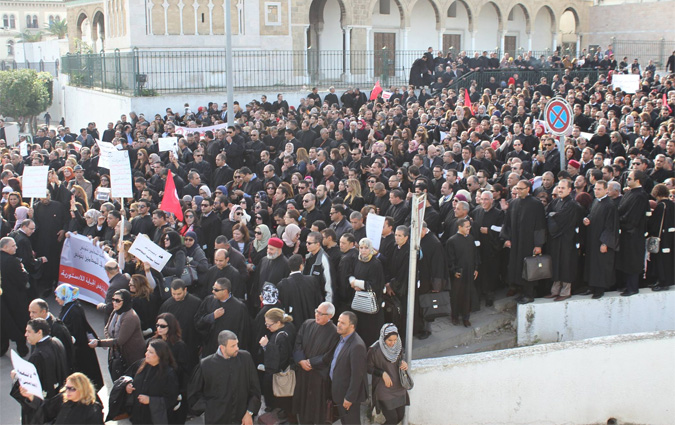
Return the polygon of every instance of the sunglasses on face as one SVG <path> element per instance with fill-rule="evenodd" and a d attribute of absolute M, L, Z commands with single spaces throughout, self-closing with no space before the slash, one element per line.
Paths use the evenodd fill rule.
<path fill-rule="evenodd" d="M 123 301 L 124 300 L 120 299 L 113 298 L 112 301 L 114 303 L 122 303 Z"/>
<path fill-rule="evenodd" d="M 156 326 L 157 328 L 164 329 L 169 327 L 168 324 L 161 324 L 157 323 Z"/>

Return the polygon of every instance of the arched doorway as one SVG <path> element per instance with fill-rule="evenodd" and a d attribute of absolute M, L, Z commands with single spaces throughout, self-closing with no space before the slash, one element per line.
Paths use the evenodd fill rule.
<path fill-rule="evenodd" d="M 546 51 L 546 55 L 548 55 L 553 43 L 553 37 L 552 28 L 556 28 L 555 18 L 554 14 L 550 7 L 544 6 L 540 8 L 535 17 L 532 39 L 532 50 L 538 52 L 542 52 Z"/>
<path fill-rule="evenodd" d="M 439 37 L 438 32 L 440 19 L 439 12 L 434 3 L 430 0 L 418 0 L 414 5 L 410 14 L 410 26 L 406 50 L 413 50 L 426 51 L 428 47 L 433 47 L 435 50 L 440 47 L 438 41 Z"/>
<path fill-rule="evenodd" d="M 92 27 L 92 22 L 85 13 L 81 13 L 78 17 L 77 21 L 76 30 L 76 39 L 75 41 L 77 50 L 84 53 L 88 53 L 93 50 Z"/>
<path fill-rule="evenodd" d="M 309 12 L 309 26 L 307 36 L 308 69 L 311 80 L 314 84 L 324 78 L 334 79 L 338 78 L 346 72 L 347 65 L 345 55 L 345 44 L 344 21 L 346 10 L 341 0 L 312 0 Z"/>
<path fill-rule="evenodd" d="M 475 49 L 480 51 L 485 50 L 499 50 L 501 42 L 500 38 L 500 34 L 503 28 L 502 15 L 500 10 L 496 4 L 492 2 L 487 2 L 482 8 L 478 16 L 475 33 Z"/>
<path fill-rule="evenodd" d="M 371 17 L 372 39 L 368 41 L 372 44 L 373 56 L 373 66 L 375 78 L 381 78 L 381 85 L 388 85 L 391 77 L 395 75 L 397 67 L 397 63 L 405 63 L 409 59 L 399 57 L 401 51 L 405 49 L 402 35 L 404 34 L 405 20 L 404 10 L 401 4 L 398 0 L 376 0 L 373 5 Z"/>
<path fill-rule="evenodd" d="M 570 7 L 566 9 L 561 16 L 558 29 L 559 29 L 559 49 L 561 55 L 570 55 L 570 58 L 574 58 L 577 53 L 578 44 L 580 43 L 580 39 L 578 38 L 579 18 L 575 9 Z"/>
<path fill-rule="evenodd" d="M 529 14 L 526 8 L 521 4 L 516 4 L 510 11 L 507 17 L 506 24 L 506 33 L 504 37 L 504 51 L 508 53 L 513 57 L 526 53 L 530 44 L 529 39 L 531 22 Z"/>
<path fill-rule="evenodd" d="M 466 2 L 462 0 L 456 0 L 450 4 L 446 13 L 443 38 L 442 49 L 444 53 L 450 52 L 456 54 L 464 49 L 471 48 L 470 40 L 473 29 L 473 15 Z"/>
<path fill-rule="evenodd" d="M 105 27 L 104 16 L 102 12 L 99 11 L 95 13 L 92 22 L 92 47 L 95 53 L 100 51 L 105 49 Z"/>

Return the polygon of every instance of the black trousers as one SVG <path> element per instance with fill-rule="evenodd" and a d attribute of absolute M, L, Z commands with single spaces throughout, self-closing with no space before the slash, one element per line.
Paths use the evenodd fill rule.
<path fill-rule="evenodd" d="M 341 424 L 346 425 L 361 425 L 360 403 L 353 403 L 349 410 L 345 410 L 342 404 L 345 401 L 335 402 L 338 406 L 338 412 Z"/>
<path fill-rule="evenodd" d="M 382 409 L 382 413 L 385 417 L 386 420 L 384 424 L 387 425 L 396 425 L 402 421 L 405 414 L 405 406 L 401 406 L 397 408 L 390 410 Z"/>

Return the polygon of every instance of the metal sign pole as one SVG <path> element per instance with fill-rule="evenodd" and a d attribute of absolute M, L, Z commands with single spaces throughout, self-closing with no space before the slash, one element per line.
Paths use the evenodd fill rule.
<path fill-rule="evenodd" d="M 234 97 L 233 92 L 234 88 L 233 75 L 234 72 L 233 67 L 232 40 L 231 15 L 231 0 L 225 0 L 225 12 L 226 46 L 226 68 L 227 104 L 228 102 L 227 108 L 226 121 L 228 126 L 234 126 Z"/>
<path fill-rule="evenodd" d="M 410 366 L 412 358 L 413 343 L 414 308 L 415 302 L 415 292 L 417 281 L 417 259 L 420 246 L 421 233 L 426 203 L 426 194 L 419 195 L 414 194 L 412 200 L 411 225 L 409 235 L 410 250 L 409 261 L 408 286 L 406 317 L 405 361 Z M 409 413 L 409 406 L 406 405 L 403 425 L 408 425 Z"/>

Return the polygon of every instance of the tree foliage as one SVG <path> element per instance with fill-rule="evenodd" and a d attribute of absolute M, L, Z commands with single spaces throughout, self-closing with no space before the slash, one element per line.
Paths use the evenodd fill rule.
<path fill-rule="evenodd" d="M 64 39 L 67 34 L 67 24 L 66 20 L 60 20 L 58 21 L 53 21 L 50 23 L 45 25 L 48 34 L 55 36 L 59 39 Z"/>
<path fill-rule="evenodd" d="M 26 43 L 30 43 L 42 41 L 43 35 L 42 31 L 36 31 L 38 32 L 31 31 L 26 29 L 21 33 L 14 37 L 20 39 L 20 42 Z"/>
<path fill-rule="evenodd" d="M 28 69 L 0 71 L 0 114 L 12 117 L 21 125 L 21 130 L 25 132 L 25 125 L 29 124 L 34 133 L 37 129 L 37 122 L 36 117 L 51 105 L 53 98 L 53 80 L 51 74 Z"/>

